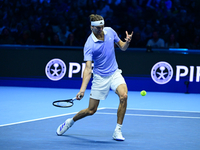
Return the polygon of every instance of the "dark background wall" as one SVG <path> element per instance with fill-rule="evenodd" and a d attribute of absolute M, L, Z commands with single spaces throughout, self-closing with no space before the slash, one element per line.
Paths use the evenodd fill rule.
<path fill-rule="evenodd" d="M 80 88 L 81 82 L 82 81 L 81 76 L 82 71 L 83 56 L 82 48 L 55 49 L 46 47 L 40 48 L 28 48 L 22 47 L 20 48 L 2 48 L 0 51 L 0 65 L 1 63 L 0 72 L 0 85 L 25 86 L 47 87 L 64 88 Z M 124 52 L 116 50 L 116 56 L 118 63 L 120 69 L 124 72 L 122 73 L 126 80 L 128 85 L 129 90 L 134 90 L 138 91 L 144 89 L 150 91 L 177 92 L 187 92 L 186 83 L 189 83 L 189 87 L 188 89 L 190 93 L 200 93 L 200 83 L 196 80 L 197 68 L 200 64 L 199 54 L 193 53 L 188 53 L 188 54 L 166 51 L 156 51 L 149 53 L 144 50 L 145 49 L 138 51 L 137 49 L 133 50 L 129 49 Z M 169 62 L 173 69 L 173 77 L 168 83 L 161 85 L 154 82 L 151 77 L 151 69 L 156 63 L 162 61 Z M 48 78 L 45 73 L 45 68 L 47 64 L 50 60 L 56 58 L 63 60 L 66 66 L 66 74 L 61 80 L 57 81 L 53 81 Z M 176 81 L 177 65 L 185 66 L 189 70 L 187 76 L 180 77 L 180 81 Z M 69 78 L 69 62 L 79 63 L 81 68 L 79 72 L 72 75 L 72 78 Z M 190 73 L 190 66 L 194 66 L 194 73 L 193 82 L 188 82 Z M 180 70 L 183 74 L 186 70 Z M 77 69 L 74 65 L 73 70 Z M 87 86 L 90 88 L 91 83 Z"/>

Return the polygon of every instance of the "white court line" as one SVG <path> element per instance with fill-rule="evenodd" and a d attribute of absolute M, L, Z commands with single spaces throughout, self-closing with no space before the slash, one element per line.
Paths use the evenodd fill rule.
<path fill-rule="evenodd" d="M 71 113 L 64 114 L 53 116 L 41 118 L 35 119 L 24 121 L 12 123 L 0 125 L 0 127 L 6 126 L 19 124 L 24 123 L 36 121 L 47 119 L 58 117 L 64 116 L 67 115 L 75 114 L 78 112 L 75 112 Z"/>
<path fill-rule="evenodd" d="M 30 122 L 43 120 L 53 118 L 64 116 L 79 113 L 77 112 L 71 112 L 73 113 L 69 113 L 58 115 L 52 116 L 41 118 L 29 120 L 23 121 L 12 123 L 0 125 L 0 127 L 13 125 L 25 123 Z M 107 109 L 105 108 L 99 108 L 98 110 Z"/>
<path fill-rule="evenodd" d="M 166 110 L 152 109 L 141 109 L 131 108 L 127 108 L 127 110 L 136 110 L 149 111 L 156 111 L 169 112 L 177 112 L 190 113 L 200 113 L 199 111 L 188 111 L 174 110 Z M 106 109 L 118 109 L 116 108 L 110 107 L 106 107 Z"/>
<path fill-rule="evenodd" d="M 182 116 L 174 116 L 160 115 L 151 115 L 137 114 L 124 114 L 127 116 L 137 116 L 142 117 L 140 116 L 145 117 L 153 117 L 168 118 L 177 118 L 192 119 L 200 119 L 200 117 L 196 117 Z M 116 115 L 116 113 L 102 113 L 98 112 L 95 114 L 103 114 L 112 115 Z"/>
<path fill-rule="evenodd" d="M 58 115 L 52 116 L 41 118 L 29 120 L 18 122 L 6 124 L 0 125 L 0 127 L 13 125 L 25 123 L 30 122 L 43 120 L 53 118 L 64 116 L 79 113 L 77 112 L 71 112 L 73 113 L 69 113 Z M 180 116 L 173 116 L 157 115 L 152 115 L 136 114 L 127 114 L 125 115 L 133 116 L 137 116 L 152 117 L 161 117 L 165 118 L 163 117 L 174 118 L 183 118 L 196 119 L 200 119 L 200 117 L 196 117 Z M 96 112 L 96 114 L 103 114 L 112 115 L 116 115 L 116 113 L 104 113 Z M 108 109 L 118 109 L 116 108 L 112 108 L 102 107 L 104 108 L 100 108 L 97 110 Z M 129 108 L 126 110 L 145 110 L 143 109 L 129 109 Z M 157 110 L 147 110 L 150 111 L 159 111 Z M 176 112 L 178 111 L 173 111 Z M 161 109 L 160 111 L 162 111 Z M 178 112 L 180 112 L 179 110 Z"/>

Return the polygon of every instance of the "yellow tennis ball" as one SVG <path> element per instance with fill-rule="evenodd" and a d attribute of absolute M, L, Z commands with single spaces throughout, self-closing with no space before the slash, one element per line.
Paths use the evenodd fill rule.
<path fill-rule="evenodd" d="M 139 93 L 143 96 L 145 96 L 147 94 L 145 90 L 143 90 Z"/>

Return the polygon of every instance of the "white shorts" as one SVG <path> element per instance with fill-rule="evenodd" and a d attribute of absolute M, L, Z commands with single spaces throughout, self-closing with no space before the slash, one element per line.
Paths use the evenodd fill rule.
<path fill-rule="evenodd" d="M 97 74 L 93 74 L 93 78 L 91 90 L 90 97 L 91 98 L 99 100 L 105 100 L 111 88 L 114 92 L 115 92 L 117 88 L 120 84 L 126 84 L 126 83 L 122 75 L 121 76 L 122 70 L 119 69 L 117 70 L 110 76 L 103 77 Z"/>

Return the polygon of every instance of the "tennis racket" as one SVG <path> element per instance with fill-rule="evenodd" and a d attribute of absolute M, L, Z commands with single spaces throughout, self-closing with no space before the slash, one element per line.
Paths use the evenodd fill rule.
<path fill-rule="evenodd" d="M 77 100 L 75 96 L 74 98 L 70 99 L 62 100 L 57 100 L 52 103 L 54 106 L 59 107 L 65 108 L 72 107 L 74 105 L 74 101 Z"/>

